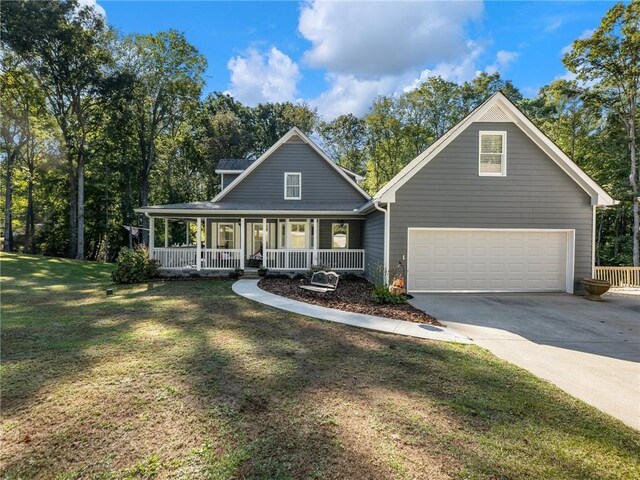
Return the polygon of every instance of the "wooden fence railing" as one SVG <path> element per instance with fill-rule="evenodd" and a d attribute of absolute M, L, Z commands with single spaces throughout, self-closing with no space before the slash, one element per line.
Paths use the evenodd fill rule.
<path fill-rule="evenodd" d="M 640 287 L 640 267 L 608 267 L 596 266 L 594 274 L 597 279 L 609 281 L 613 287 Z"/>

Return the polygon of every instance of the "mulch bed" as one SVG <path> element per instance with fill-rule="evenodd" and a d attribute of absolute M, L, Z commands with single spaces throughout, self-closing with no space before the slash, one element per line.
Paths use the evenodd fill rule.
<path fill-rule="evenodd" d="M 373 284 L 362 278 L 350 279 L 340 279 L 337 291 L 337 295 L 312 293 L 299 288 L 301 280 L 285 278 L 267 278 L 262 279 L 259 283 L 259 287 L 271 293 L 312 304 L 353 312 L 438 326 L 443 326 L 435 318 L 407 303 L 398 305 L 384 305 L 376 304 L 371 298 L 371 292 L 374 288 Z"/>

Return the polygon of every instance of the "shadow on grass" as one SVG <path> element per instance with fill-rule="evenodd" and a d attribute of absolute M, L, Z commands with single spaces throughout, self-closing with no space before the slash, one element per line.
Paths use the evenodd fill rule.
<path fill-rule="evenodd" d="M 147 408 L 160 415 L 170 415 L 167 409 L 189 404 L 196 425 L 185 424 L 184 445 L 209 439 L 215 443 L 213 459 L 230 459 L 229 476 L 252 478 L 388 478 L 396 476 L 425 476 L 425 461 L 436 463 L 440 476 L 464 476 L 481 478 L 630 478 L 639 471 L 640 446 L 637 434 L 549 385 L 475 347 L 444 344 L 370 332 L 305 318 L 264 307 L 231 294 L 229 282 L 201 281 L 118 288 L 115 297 L 105 297 L 100 282 L 109 283 L 105 271 L 94 278 L 99 284 L 91 294 L 80 294 L 71 286 L 53 298 L 46 288 L 8 294 L 7 304 L 16 308 L 3 327 L 3 416 L 17 418 L 35 409 L 52 386 L 92 380 L 93 371 L 103 363 L 123 361 L 123 376 L 145 375 L 132 394 L 124 395 L 119 386 L 98 395 L 99 400 L 120 395 L 122 404 L 104 409 L 117 415 L 117 409 L 131 409 L 125 421 L 132 421 Z M 66 426 L 64 439 L 51 435 L 2 459 L 5 473 L 45 478 L 58 471 L 82 466 L 99 473 L 94 453 L 114 451 L 131 462 L 130 443 L 146 439 L 127 437 L 117 428 L 97 432 L 105 438 L 87 439 L 87 424 L 93 422 L 94 412 L 74 411 L 75 423 Z M 185 390 L 171 405 L 154 393 L 150 407 L 136 396 L 145 388 L 158 390 L 157 376 L 173 384 L 161 388 Z M 70 454 L 64 444 L 67 439 L 81 439 L 85 459 Z M 53 265 L 54 275 L 62 275 L 57 284 L 79 283 Z M 156 447 L 161 450 L 165 433 L 156 430 Z M 140 360 L 142 366 L 128 367 L 131 359 Z M 167 462 L 164 468 L 181 468 L 179 463 Z M 206 464 L 199 478 L 208 478 Z M 46 299 L 46 310 L 37 306 Z"/>

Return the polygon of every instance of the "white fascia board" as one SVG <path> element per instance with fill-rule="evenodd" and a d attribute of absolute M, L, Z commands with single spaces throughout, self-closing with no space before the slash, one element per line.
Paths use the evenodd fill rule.
<path fill-rule="evenodd" d="M 240 183 L 249 175 L 267 158 L 294 135 L 298 136 L 313 149 L 326 161 L 354 188 L 367 200 L 371 198 L 359 185 L 332 160 L 312 141 L 301 131 L 297 127 L 293 127 L 270 148 L 237 177 L 236 179 L 217 195 L 212 201 L 217 202 L 221 200 L 228 193 Z"/>
<path fill-rule="evenodd" d="M 489 102 L 495 98 L 495 94 L 448 131 L 425 150 L 410 162 L 391 180 L 380 190 L 372 198 L 390 202 L 395 202 L 395 192 L 402 186 L 447 146 L 472 123 L 486 113 L 494 104 Z"/>
<path fill-rule="evenodd" d="M 591 196 L 593 205 L 604 206 L 614 205 L 618 203 L 612 198 L 592 179 L 583 171 L 565 154 L 511 102 L 499 91 L 482 104 L 401 170 L 390 182 L 374 195 L 374 199 L 391 203 L 395 201 L 395 193 L 401 187 L 416 173 L 433 159 L 461 133 L 473 123 L 477 121 L 496 104 L 501 107 L 519 128 L 530 138 L 556 163 L 587 193 Z"/>
<path fill-rule="evenodd" d="M 217 174 L 240 174 L 244 172 L 244 170 L 220 170 L 216 169 L 215 172 Z"/>
<path fill-rule="evenodd" d="M 236 210 L 182 209 L 161 209 L 157 208 L 151 209 L 142 208 L 133 209 L 137 213 L 143 213 L 148 216 L 159 215 L 184 215 L 195 218 L 204 215 L 231 215 L 254 216 L 258 217 L 262 215 L 278 215 L 284 217 L 288 216 L 307 215 L 324 215 L 322 216 L 332 215 L 338 218 L 345 216 L 363 216 L 358 210 L 348 211 L 332 211 L 302 210 L 298 211 L 292 210 Z"/>
<path fill-rule="evenodd" d="M 515 122 L 526 135 L 541 149 L 586 192 L 590 194 L 592 198 L 592 205 L 601 206 L 610 206 L 618 203 L 601 187 L 590 177 L 572 160 L 547 136 L 515 106 L 509 102 L 501 102 L 501 106 L 508 108 L 515 118 Z"/>

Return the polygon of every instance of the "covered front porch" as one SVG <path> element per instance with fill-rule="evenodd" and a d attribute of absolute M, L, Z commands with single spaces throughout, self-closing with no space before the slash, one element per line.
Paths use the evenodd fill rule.
<path fill-rule="evenodd" d="M 363 219 L 317 218 L 278 218 L 203 216 L 192 217 L 162 216 L 150 216 L 149 257 L 159 261 L 161 269 L 170 270 L 219 271 L 262 267 L 276 271 L 294 271 L 307 270 L 317 264 L 333 270 L 359 272 L 365 269 L 365 252 L 362 246 Z"/>

